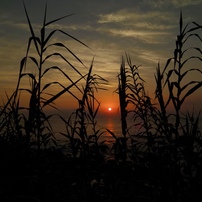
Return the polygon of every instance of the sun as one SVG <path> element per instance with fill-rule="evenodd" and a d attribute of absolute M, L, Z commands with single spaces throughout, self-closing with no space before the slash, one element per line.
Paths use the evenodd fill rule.
<path fill-rule="evenodd" d="M 108 109 L 109 112 L 113 110 L 112 109 L 110 106 Z"/>

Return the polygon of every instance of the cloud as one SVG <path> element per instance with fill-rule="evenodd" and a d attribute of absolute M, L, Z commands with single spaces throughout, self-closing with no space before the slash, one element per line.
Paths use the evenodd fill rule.
<path fill-rule="evenodd" d="M 11 35 L 15 33 L 17 37 L 17 33 L 18 34 L 22 35 L 22 31 L 23 33 L 23 37 L 25 37 L 25 33 L 29 33 L 29 27 L 28 23 L 20 22 L 16 22 L 13 20 L 5 20 L 0 22 L 0 28 L 5 31 L 5 30 L 7 31 L 7 35 Z M 35 32 L 39 32 L 41 27 L 40 26 L 39 24 L 33 23 L 32 25 L 34 29 Z"/>
<path fill-rule="evenodd" d="M 149 62 L 156 63 L 156 65 L 159 60 L 159 55 L 157 55 L 157 53 L 150 51 L 146 50 L 148 51 L 144 50 L 139 50 L 138 53 L 139 51 L 139 56 L 138 57 L 143 59 L 144 62 L 145 60 Z"/>
<path fill-rule="evenodd" d="M 158 32 L 152 31 L 154 32 L 142 30 L 140 31 L 132 30 L 122 29 L 124 30 L 116 29 L 109 29 L 105 31 L 111 34 L 116 36 L 127 37 L 131 37 L 141 41 L 145 43 L 152 44 L 158 44 L 161 41 L 161 43 L 164 41 L 160 39 L 162 39 L 163 36 L 167 36 L 170 34 L 167 32 Z"/>
<path fill-rule="evenodd" d="M 173 19 L 175 19 L 174 15 L 172 13 L 168 12 L 153 11 L 147 12 L 145 11 L 143 12 L 135 10 L 127 9 L 122 9 L 124 10 L 119 10 L 119 11 L 107 14 L 101 14 L 97 17 L 99 17 L 98 23 L 120 23 L 123 25 L 131 25 L 135 26 L 137 22 L 139 24 L 141 23 L 150 22 L 155 25 L 160 23 L 163 22 L 173 22 Z"/>
<path fill-rule="evenodd" d="M 125 15 L 125 11 L 123 10 L 115 13 L 105 14 L 100 14 L 99 16 L 100 20 L 99 18 L 98 23 L 118 23 L 126 21 L 128 18 L 129 20 L 131 16 L 129 15 Z"/>
<path fill-rule="evenodd" d="M 200 0 L 172 0 L 171 2 L 174 6 L 178 8 L 179 7 L 186 6 L 197 5 L 201 5 L 202 3 L 202 1 Z"/>
<path fill-rule="evenodd" d="M 51 24 L 46 28 L 50 29 L 54 30 L 54 29 L 69 30 L 79 31 L 80 30 L 91 30 L 93 29 L 91 25 L 87 24 L 81 24 L 83 25 L 79 24 L 71 24 L 67 25 L 61 24 Z"/>
<path fill-rule="evenodd" d="M 164 43 L 166 37 L 168 37 L 173 29 L 178 25 L 173 25 L 173 21 L 176 21 L 177 17 L 169 12 L 152 11 L 150 12 L 131 11 L 130 9 L 125 9 L 112 13 L 99 15 L 98 23 L 106 26 L 100 26 L 99 30 L 112 35 L 124 37 L 132 37 L 137 39 L 145 43 L 152 44 Z"/>
<path fill-rule="evenodd" d="M 160 9 L 165 8 L 170 8 L 174 7 L 175 8 L 179 8 L 189 6 L 198 5 L 202 4 L 202 1 L 200 0 L 172 0 L 168 1 L 162 0 L 142 0 L 140 3 L 141 7 L 142 6 L 153 8 L 162 8 Z"/>

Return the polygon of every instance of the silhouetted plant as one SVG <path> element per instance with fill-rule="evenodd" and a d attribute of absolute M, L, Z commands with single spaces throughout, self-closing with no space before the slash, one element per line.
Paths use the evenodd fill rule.
<path fill-rule="evenodd" d="M 60 199 L 75 201 L 122 201 L 126 200 L 149 201 L 198 201 L 202 187 L 202 160 L 201 156 L 202 146 L 202 137 L 199 128 L 200 112 L 195 115 L 194 110 L 183 112 L 183 106 L 186 100 L 202 86 L 202 80 L 195 80 L 187 81 L 187 76 L 196 73 L 201 75 L 202 71 L 197 68 L 189 68 L 187 63 L 196 60 L 202 61 L 201 56 L 202 52 L 199 47 L 187 47 L 191 38 L 195 38 L 202 42 L 200 33 L 202 26 L 194 22 L 183 25 L 182 13 L 180 16 L 179 31 L 173 57 L 168 59 L 162 71 L 158 63 L 155 76 L 156 86 L 154 101 L 146 92 L 143 80 L 139 73 L 140 66 L 133 65 L 130 56 L 126 54 L 127 66 L 123 56 L 118 77 L 118 87 L 117 91 L 119 95 L 122 130 L 122 137 L 118 136 L 108 129 L 106 130 L 114 137 L 115 142 L 112 148 L 114 152 L 115 160 L 98 161 L 103 159 L 104 154 L 103 150 L 105 141 L 100 142 L 100 138 L 104 131 L 98 127 L 96 118 L 99 110 L 100 104 L 94 93 L 101 89 L 100 84 L 106 84 L 106 80 L 93 72 L 93 60 L 87 74 L 82 74 L 59 52 L 48 53 L 49 49 L 53 47 L 64 49 L 77 61 L 83 65 L 82 61 L 65 45 L 61 43 L 50 43 L 51 38 L 58 32 L 87 47 L 86 45 L 66 32 L 57 29 L 46 34 L 48 25 L 72 15 L 66 16 L 47 22 L 46 18 L 47 6 L 45 10 L 44 21 L 38 37 L 33 28 L 24 4 L 25 11 L 31 34 L 29 39 L 25 57 L 21 60 L 18 81 L 14 92 L 0 109 L 0 158 L 2 162 L 0 186 L 1 192 L 0 199 L 12 200 L 16 198 L 37 199 L 48 201 Z M 59 116 L 66 126 L 66 133 L 60 132 L 70 141 L 64 146 L 71 152 L 71 157 L 55 150 L 45 150 L 36 163 L 36 154 L 29 148 L 34 145 L 40 150 L 42 146 L 46 147 L 54 139 L 52 128 L 49 121 L 53 115 L 46 116 L 44 109 L 48 106 L 58 109 L 54 102 L 66 92 L 70 93 L 78 103 L 78 107 L 67 120 L 59 114 Z M 74 81 L 69 74 L 57 65 L 46 67 L 48 59 L 57 56 L 77 74 L 78 78 Z M 45 78 L 50 71 L 58 71 L 70 83 L 66 86 L 57 81 L 46 82 Z M 21 106 L 21 97 L 24 92 L 29 94 L 29 106 Z M 48 91 L 52 85 L 58 85 L 63 89 L 54 95 Z M 21 196 L 15 191 L 20 189 L 19 180 L 23 181 L 25 185 Z M 27 76 L 30 82 L 30 86 L 22 87 L 22 82 Z M 30 198 L 26 195 L 30 186 L 35 188 Z M 19 150 L 11 148 L 17 144 L 25 146 Z M 77 89 L 81 97 L 71 92 L 72 88 Z M 34 71 L 28 71 L 29 61 L 34 67 Z M 51 191 L 55 188 L 63 195 L 59 196 Z M 31 46 L 34 50 L 36 56 L 31 56 Z M 78 84 L 85 82 L 81 89 Z M 191 56 L 185 57 L 190 50 Z M 20 172 L 22 176 L 15 178 Z M 174 111 L 169 111 L 170 106 Z M 23 112 L 28 111 L 28 116 Z M 7 170 L 12 171 L 7 175 Z M 94 195 L 88 197 L 89 193 Z"/>
<path fill-rule="evenodd" d="M 193 111 L 190 116 L 190 111 L 183 115 L 183 106 L 185 102 L 193 93 L 201 88 L 202 84 L 202 80 L 192 80 L 187 81 L 187 76 L 195 73 L 202 74 L 201 70 L 197 68 L 189 68 L 187 63 L 196 60 L 202 61 L 201 55 L 202 51 L 199 47 L 187 47 L 189 40 L 193 37 L 202 42 L 200 35 L 196 32 L 201 30 L 202 26 L 194 22 L 183 26 L 182 14 L 181 13 L 179 26 L 180 32 L 177 37 L 176 46 L 174 53 L 174 57 L 168 59 L 166 64 L 162 72 L 159 64 L 155 75 L 156 85 L 156 89 L 155 93 L 156 99 L 153 101 L 145 92 L 144 81 L 140 76 L 138 70 L 139 67 L 132 64 L 130 57 L 126 55 L 127 61 L 129 68 L 125 67 L 124 60 L 122 60 L 120 73 L 121 83 L 119 80 L 119 88 L 125 92 L 119 91 L 119 97 L 123 113 L 121 113 L 121 120 L 125 120 L 128 115 L 132 112 L 134 120 L 134 126 L 139 126 L 140 131 L 133 131 L 122 121 L 122 127 L 124 128 L 123 135 L 125 137 L 125 130 L 132 143 L 132 157 L 137 166 L 140 161 L 138 161 L 138 155 L 143 157 L 143 165 L 147 164 L 149 168 L 153 170 L 154 173 L 158 171 L 161 180 L 160 184 L 155 180 L 155 175 L 151 178 L 160 188 L 166 192 L 165 188 L 170 182 L 170 193 L 172 197 L 177 198 L 181 201 L 187 197 L 192 196 L 188 192 L 193 192 L 192 187 L 196 175 L 201 175 L 198 169 L 201 166 L 196 162 L 201 162 L 198 151 L 201 150 L 201 133 L 198 126 L 200 112 L 195 119 Z M 161 169 L 169 168 L 169 172 L 161 173 Z M 185 56 L 190 50 L 192 55 L 187 57 Z M 167 177 L 172 173 L 177 178 Z M 173 108 L 173 112 L 167 108 Z M 173 116 L 176 121 L 173 122 Z M 166 99 L 167 93 L 169 97 Z M 124 89 L 122 86 L 124 83 Z"/>
<path fill-rule="evenodd" d="M 70 146 L 73 157 L 79 156 L 83 158 L 87 158 L 89 159 L 93 157 L 97 157 L 102 156 L 101 148 L 105 141 L 101 142 L 99 140 L 100 136 L 104 133 L 100 128 L 97 128 L 97 122 L 96 117 L 100 106 L 100 102 L 96 99 L 95 94 L 98 90 L 107 90 L 99 86 L 101 84 L 105 84 L 108 82 L 98 75 L 94 73 L 92 76 L 93 64 L 93 60 L 86 77 L 86 81 L 85 85 L 82 90 L 82 95 L 81 99 L 78 99 L 78 109 L 69 117 L 68 121 L 61 117 L 66 124 L 67 134 L 61 133 L 70 140 Z"/>
<path fill-rule="evenodd" d="M 128 156 L 133 160 L 135 172 L 140 166 L 150 172 L 149 178 L 144 178 L 144 172 L 139 172 L 143 178 L 138 182 L 138 186 L 143 186 L 148 189 L 152 188 L 156 193 L 155 197 L 159 199 L 166 195 L 170 196 L 169 200 L 191 200 L 195 189 L 199 190 L 194 183 L 201 187 L 201 180 L 196 180 L 196 176 L 201 176 L 200 168 L 201 156 L 201 133 L 198 126 L 200 113 L 195 117 L 194 112 L 190 113 L 188 109 L 186 114 L 183 114 L 183 106 L 185 102 L 193 93 L 201 88 L 202 84 L 201 80 L 195 80 L 187 81 L 187 76 L 195 72 L 202 73 L 200 69 L 187 67 L 188 63 L 194 60 L 202 61 L 201 55 L 202 51 L 197 47 L 187 47 L 190 38 L 195 37 L 201 42 L 201 36 L 197 33 L 202 27 L 196 23 L 192 23 L 193 27 L 189 28 L 190 23 L 183 27 L 182 14 L 180 17 L 180 33 L 177 38 L 176 44 L 176 48 L 174 52 L 174 57 L 168 59 L 162 73 L 159 64 L 155 75 L 156 85 L 155 95 L 157 99 L 153 100 L 146 93 L 144 86 L 144 81 L 139 74 L 138 70 L 139 66 L 133 65 L 131 61 L 130 56 L 126 55 L 128 67 L 125 64 L 123 57 L 120 70 L 118 77 L 118 90 L 120 105 L 122 129 L 123 137 L 118 137 L 112 132 L 108 130 L 110 134 L 114 137 L 115 141 L 113 148 L 116 160 L 125 160 Z M 131 128 L 129 124 L 132 116 L 134 122 Z M 168 108 L 173 106 L 174 112 L 168 110 Z M 186 57 L 186 54 L 191 51 L 191 56 Z M 145 199 L 150 195 L 144 192 Z M 173 116 L 176 120 L 173 122 Z"/>
<path fill-rule="evenodd" d="M 176 47 L 174 51 L 174 56 L 168 59 L 166 64 L 161 74 L 160 69 L 159 65 L 157 69 L 156 80 L 157 85 L 156 92 L 156 96 L 159 102 L 161 111 L 164 118 L 169 106 L 172 105 L 175 111 L 174 115 L 175 121 L 176 137 L 179 135 L 178 130 L 180 123 L 180 112 L 184 102 L 196 91 L 202 86 L 202 81 L 193 80 L 186 82 L 186 77 L 194 73 L 202 74 L 201 70 L 197 68 L 187 68 L 188 62 L 192 62 L 193 60 L 197 60 L 202 61 L 201 55 L 202 51 L 199 47 L 186 47 L 186 46 L 191 38 L 195 38 L 202 42 L 200 35 L 196 32 L 202 28 L 201 26 L 194 22 L 192 23 L 193 27 L 189 28 L 191 25 L 189 23 L 183 27 L 183 19 L 181 13 L 179 26 L 180 32 L 177 38 L 176 43 Z M 166 101 L 162 93 L 162 92 L 166 85 L 168 89 L 169 96 Z M 187 52 L 190 52 L 192 56 L 186 57 Z M 173 68 L 170 68 L 171 65 L 173 60 Z M 191 51 L 196 51 L 192 54 Z"/>
<path fill-rule="evenodd" d="M 183 106 L 186 100 L 194 93 L 202 87 L 202 80 L 187 80 L 187 76 L 191 76 L 193 73 L 202 74 L 201 70 L 197 68 L 190 68 L 189 65 L 195 60 L 202 61 L 201 53 L 202 53 L 201 49 L 198 47 L 189 46 L 189 41 L 193 38 L 197 39 L 201 43 L 202 41 L 198 31 L 200 31 L 202 27 L 195 22 L 189 23 L 184 26 L 183 23 L 182 13 L 181 13 L 179 25 L 180 31 L 176 41 L 176 46 L 173 57 L 168 59 L 162 73 L 160 71 L 160 67 L 157 68 L 156 81 L 157 85 L 156 94 L 160 108 L 159 118 L 160 126 L 158 132 L 163 134 L 165 136 L 163 148 L 167 148 L 169 144 L 169 151 L 175 170 L 179 169 L 183 180 L 178 179 L 178 183 L 182 183 L 181 186 L 185 196 L 187 195 L 187 191 L 191 190 L 192 182 L 191 182 L 196 174 L 198 169 L 198 162 L 201 161 L 197 151 L 201 150 L 201 135 L 198 124 L 200 113 L 200 111 L 196 118 L 193 111 L 191 114 L 189 108 L 187 114 L 183 113 Z M 166 99 L 163 93 L 166 89 L 167 86 L 168 92 L 168 98 Z M 169 112 L 168 107 L 173 108 L 173 113 Z M 189 184 L 189 188 L 185 185 L 185 181 Z M 187 52 L 191 54 L 191 56 L 186 56 Z M 174 122 L 171 121 L 174 117 Z M 189 176 L 189 179 L 186 177 Z"/>
<path fill-rule="evenodd" d="M 128 149 L 129 149 L 127 145 L 132 144 L 132 152 L 137 154 L 137 150 L 140 150 L 140 148 L 147 150 L 151 149 L 153 147 L 152 124 L 153 118 L 155 114 L 155 107 L 151 104 L 150 97 L 146 94 L 144 86 L 144 81 L 139 74 L 139 69 L 138 71 L 139 66 L 133 65 L 129 55 L 126 54 L 127 65 L 126 67 L 124 58 L 123 57 L 120 70 L 120 74 L 118 76 L 118 86 L 117 93 L 119 94 L 121 122 L 122 127 L 122 131 L 123 137 L 116 137 L 112 132 L 108 130 L 111 135 L 116 139 L 113 149 L 117 158 L 120 158 L 125 161 L 127 158 L 127 153 Z M 138 127 L 138 131 L 134 132 L 134 129 Z M 131 119 L 134 120 L 131 126 Z"/>
<path fill-rule="evenodd" d="M 7 101 L 3 107 L 2 106 L 0 115 L 1 119 L 0 128 L 1 133 L 1 137 L 9 143 L 7 144 L 13 145 L 11 144 L 19 143 L 19 144 L 24 142 L 25 144 L 25 138 L 23 138 L 23 127 L 21 123 L 26 119 L 24 115 L 25 114 L 20 113 L 19 100 L 17 100 L 13 101 L 14 92 L 10 98 L 9 98 L 7 94 Z"/>
<path fill-rule="evenodd" d="M 15 92 L 8 100 L 8 102 L 2 111 L 5 115 L 6 108 L 7 110 L 10 105 L 11 110 L 10 110 L 13 115 L 13 121 L 16 123 L 15 128 L 23 128 L 28 139 L 33 140 L 29 143 L 33 143 L 36 139 L 36 144 L 39 150 L 42 144 L 46 147 L 50 140 L 56 143 L 54 139 L 52 128 L 49 121 L 52 115 L 47 116 L 44 112 L 44 108 L 47 106 L 55 108 L 54 101 L 62 95 L 67 92 L 74 96 L 70 90 L 73 86 L 79 91 L 81 91 L 77 84 L 80 81 L 85 77 L 72 65 L 70 61 L 63 56 L 60 52 L 49 53 L 49 49 L 52 47 L 56 47 L 60 48 L 64 50 L 75 58 L 78 62 L 84 66 L 83 62 L 64 44 L 59 42 L 55 43 L 50 42 L 54 35 L 59 32 L 65 36 L 70 38 L 82 45 L 88 47 L 86 45 L 71 35 L 66 32 L 62 30 L 58 29 L 53 30 L 47 34 L 46 31 L 48 26 L 58 21 L 71 16 L 74 14 L 72 14 L 58 18 L 48 22 L 46 18 L 47 12 L 47 4 L 45 9 L 43 25 L 42 26 L 38 37 L 35 32 L 24 4 L 24 7 L 31 35 L 29 39 L 26 52 L 26 56 L 22 60 L 20 64 L 20 68 L 18 80 Z M 74 82 L 71 77 L 57 65 L 54 65 L 47 67 L 46 64 L 51 57 L 58 57 L 65 63 L 68 69 L 69 67 L 78 75 L 78 79 Z M 67 86 L 65 86 L 61 83 L 57 81 L 52 81 L 48 83 L 45 83 L 46 76 L 51 72 L 55 71 L 60 72 L 66 79 L 70 84 Z M 30 95 L 28 107 L 20 107 L 21 92 L 26 92 Z M 18 116 L 20 108 L 28 111 L 28 118 L 23 117 L 24 119 L 24 123 L 19 123 Z M 58 86 L 63 89 L 54 95 L 48 91 L 53 84 Z M 28 77 L 30 81 L 30 87 L 21 87 L 21 81 L 26 77 Z M 32 71 L 37 73 L 27 72 L 27 68 L 29 65 L 34 68 Z M 30 52 L 32 45 L 33 45 L 32 51 L 35 50 L 35 56 L 33 57 Z M 17 131 L 16 135 L 19 135 L 19 131 Z"/>

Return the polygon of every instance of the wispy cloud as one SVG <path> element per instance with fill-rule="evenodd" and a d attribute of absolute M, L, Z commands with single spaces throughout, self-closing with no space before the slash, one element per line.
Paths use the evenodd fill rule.
<path fill-rule="evenodd" d="M 139 3 L 143 6 L 144 5 L 151 8 L 169 8 L 173 7 L 178 8 L 189 6 L 196 5 L 201 5 L 202 3 L 202 1 L 200 0 L 172 0 L 168 1 L 162 0 L 143 0 Z"/>
<path fill-rule="evenodd" d="M 127 37 L 131 37 L 146 43 L 150 44 L 154 44 L 163 43 L 163 42 L 162 38 L 169 35 L 169 33 L 167 32 L 163 32 L 147 31 L 143 30 L 139 31 L 134 30 L 122 29 L 124 30 L 116 29 L 109 29 L 104 31 L 116 36 Z"/>
<path fill-rule="evenodd" d="M 176 18 L 175 17 L 172 13 L 168 12 L 152 11 L 148 12 L 144 12 L 136 11 L 129 9 L 124 9 L 113 13 L 105 14 L 100 14 L 99 17 L 98 23 L 120 23 L 123 25 L 131 25 L 135 26 L 137 22 L 139 24 L 141 23 L 150 22 L 150 24 L 154 24 L 156 27 L 156 24 L 159 24 L 163 22 L 174 22 L 172 21 Z"/>
<path fill-rule="evenodd" d="M 186 6 L 197 5 L 201 5 L 202 3 L 202 1 L 200 0 L 172 0 L 171 2 L 174 6 L 179 7 Z"/>
<path fill-rule="evenodd" d="M 168 12 L 162 12 L 156 11 L 148 12 L 144 13 L 139 11 L 134 12 L 129 9 L 125 9 L 113 13 L 107 14 L 103 14 L 99 15 L 99 18 L 98 23 L 107 25 L 105 26 L 101 26 L 99 30 L 116 36 L 127 37 L 132 37 L 145 43 L 151 44 L 164 43 L 166 36 L 167 38 L 170 34 L 172 29 L 178 25 L 173 25 L 173 21 L 175 21 L 177 17 Z"/>
<path fill-rule="evenodd" d="M 0 24 L 0 28 L 3 27 L 3 30 L 7 30 L 5 29 L 8 28 L 15 29 L 15 33 L 17 31 L 25 31 L 29 32 L 29 27 L 28 23 L 24 22 L 26 23 L 20 22 L 16 22 L 13 20 L 3 20 L 5 21 L 1 21 Z M 32 26 L 35 28 L 33 29 L 39 31 L 40 29 L 40 25 L 35 23 L 36 24 L 32 24 Z"/>
<path fill-rule="evenodd" d="M 93 29 L 91 25 L 87 24 L 81 24 L 83 25 L 79 24 L 70 24 L 66 25 L 62 24 L 52 24 L 50 25 L 46 28 L 51 29 L 57 29 L 72 30 L 76 31 L 83 30 L 91 30 Z"/>
<path fill-rule="evenodd" d="M 143 61 L 148 61 L 150 64 L 150 62 L 154 64 L 154 63 L 158 64 L 156 63 L 160 60 L 160 56 L 155 52 L 150 51 L 146 50 L 148 51 L 144 50 L 139 50 L 138 53 L 139 51 L 139 55 L 138 57 L 143 59 Z M 163 59 L 162 56 L 161 59 Z"/>

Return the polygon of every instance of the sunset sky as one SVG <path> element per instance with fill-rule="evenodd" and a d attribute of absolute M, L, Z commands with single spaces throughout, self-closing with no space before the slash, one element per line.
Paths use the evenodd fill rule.
<path fill-rule="evenodd" d="M 108 91 L 100 91 L 98 95 L 102 108 L 107 110 L 110 106 L 112 111 L 118 108 L 118 96 L 114 92 L 117 87 L 117 75 L 118 75 L 122 56 L 125 52 L 129 53 L 135 65 L 141 65 L 140 72 L 142 77 L 146 82 L 146 89 L 151 97 L 154 93 L 154 75 L 158 62 L 163 68 L 167 59 L 173 56 L 176 36 L 178 34 L 180 10 L 182 9 L 183 13 L 183 18 L 185 23 L 193 21 L 202 24 L 201 16 L 202 4 L 202 0 L 142 0 L 140 1 L 130 0 L 47 0 L 48 4 L 47 20 L 50 21 L 56 18 L 69 14 L 75 13 L 76 14 L 64 19 L 53 24 L 47 29 L 62 29 L 77 38 L 90 47 L 89 49 L 71 40 L 67 37 L 56 35 L 55 40 L 66 44 L 83 62 L 88 69 L 94 56 L 94 67 L 93 72 L 108 80 Z M 1 0 L 0 7 L 0 85 L 1 89 L 0 94 L 0 104 L 6 100 L 5 93 L 11 94 L 15 88 L 21 59 L 25 56 L 27 44 L 30 35 L 22 0 Z M 43 17 L 45 4 L 46 0 L 24 0 L 31 20 L 36 31 L 38 33 L 43 21 Z M 72 100 L 68 100 L 67 96 L 63 96 L 57 104 L 62 107 L 74 105 Z M 196 107 L 200 107 L 202 99 L 200 90 L 193 98 Z M 50 82 L 55 79 L 65 83 L 66 80 L 57 73 L 49 76 Z M 55 62 L 60 65 L 63 70 L 67 71 L 65 65 L 57 59 L 51 61 L 53 66 Z M 79 68 L 83 68 L 78 62 L 72 63 Z M 75 75 L 71 75 L 73 79 Z"/>

